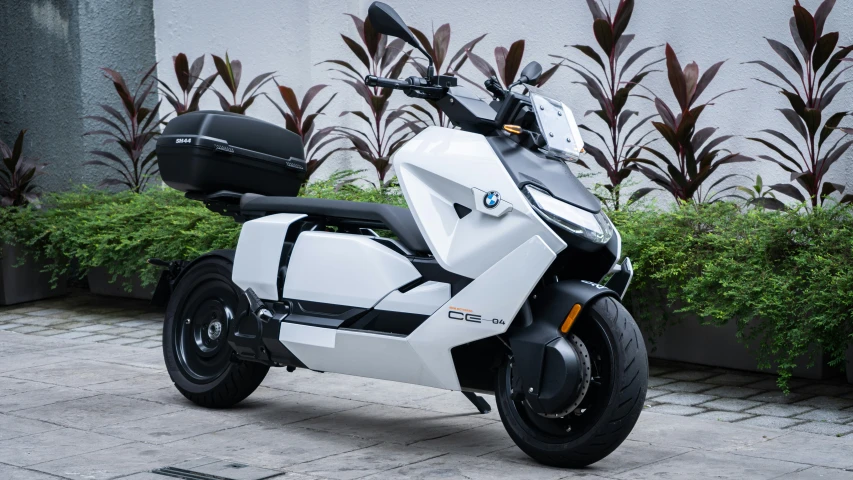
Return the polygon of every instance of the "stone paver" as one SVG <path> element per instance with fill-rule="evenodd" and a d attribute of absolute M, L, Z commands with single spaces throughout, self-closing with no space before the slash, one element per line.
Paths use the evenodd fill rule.
<path fill-rule="evenodd" d="M 713 410 L 719 410 L 733 412 L 739 412 L 762 405 L 758 402 L 739 399 L 725 398 L 721 398 L 704 403 L 699 406 Z"/>
<path fill-rule="evenodd" d="M 704 383 L 680 381 L 677 381 L 657 386 L 658 389 L 672 392 L 683 393 L 697 393 L 712 389 L 714 386 Z"/>
<path fill-rule="evenodd" d="M 790 417 L 802 414 L 813 409 L 812 407 L 778 404 L 764 404 L 745 411 L 749 413 L 757 415 L 768 415 L 782 417 Z"/>
<path fill-rule="evenodd" d="M 714 420 L 724 422 L 734 422 L 753 417 L 751 415 L 737 412 L 725 411 L 709 411 L 695 415 L 694 418 L 699 418 L 709 420 Z"/>
<path fill-rule="evenodd" d="M 813 410 L 797 416 L 796 418 L 811 421 L 828 422 L 840 424 L 846 424 L 853 421 L 853 410 L 847 410 L 843 411 L 818 409 L 819 410 Z"/>
<path fill-rule="evenodd" d="M 727 398 L 736 398 L 741 399 L 753 396 L 761 393 L 761 390 L 750 388 L 734 386 L 721 386 L 702 392 L 708 395 L 712 395 Z"/>
<path fill-rule="evenodd" d="M 773 429 L 781 429 L 790 427 L 804 422 L 805 421 L 794 418 L 789 418 L 769 416 L 762 415 L 743 420 L 740 424 Z"/>
<path fill-rule="evenodd" d="M 823 396 L 819 396 L 798 402 L 794 405 L 811 407 L 823 409 L 832 409 L 841 410 L 849 407 L 853 407 L 853 400 Z"/>
<path fill-rule="evenodd" d="M 646 410 L 655 413 L 660 413 L 674 415 L 687 416 L 694 415 L 707 411 L 704 409 L 690 406 L 673 404 L 658 404 L 647 408 Z"/>
<path fill-rule="evenodd" d="M 853 426 L 847 425 L 848 426 L 824 422 L 807 422 L 790 427 L 793 430 L 824 435 L 844 436 L 853 433 Z"/>
<path fill-rule="evenodd" d="M 841 382 L 793 380 L 789 396 L 779 392 L 773 376 L 652 361 L 646 405 L 636 428 L 622 446 L 605 459 L 582 472 L 544 467 L 534 462 L 514 445 L 502 426 L 493 397 L 486 396 L 494 411 L 480 416 L 459 393 L 375 380 L 299 370 L 290 373 L 274 368 L 258 390 L 234 409 L 213 411 L 199 408 L 184 398 L 171 383 L 162 360 L 159 340 L 163 315 L 143 302 L 76 295 L 28 306 L 0 307 L 0 479 L 44 479 L 48 478 L 160 480 L 150 470 L 177 465 L 241 480 L 277 475 L 296 480 L 375 478 L 585 478 L 589 480 L 625 478 L 853 478 L 853 425 L 853 388 Z"/>
<path fill-rule="evenodd" d="M 701 394 L 679 393 L 674 393 L 662 396 L 655 399 L 656 402 L 667 403 L 679 405 L 693 406 L 710 401 L 715 399 L 717 397 Z"/>

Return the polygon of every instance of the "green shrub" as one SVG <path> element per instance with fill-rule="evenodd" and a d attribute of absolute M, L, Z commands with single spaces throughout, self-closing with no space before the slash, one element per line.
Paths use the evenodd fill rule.
<path fill-rule="evenodd" d="M 370 185 L 364 189 L 354 183 L 361 179 L 360 174 L 364 171 L 346 170 L 335 173 L 328 179 L 313 182 L 303 186 L 300 196 L 312 198 L 320 198 L 386 204 L 403 207 L 408 207 L 395 178 L 389 185 L 380 188 Z"/>
<path fill-rule="evenodd" d="M 637 294 L 625 303 L 636 305 L 635 313 L 647 334 L 653 336 L 681 317 L 669 318 L 656 317 L 653 303 L 660 300 L 650 293 L 663 291 L 670 305 L 676 305 L 678 313 L 691 313 L 717 325 L 736 320 L 741 341 L 759 339 L 759 366 L 766 369 L 775 366 L 780 375 L 780 386 L 785 387 L 793 369 L 803 356 L 812 359 L 819 349 L 829 356 L 831 365 L 843 365 L 846 349 L 853 339 L 853 221 L 853 209 L 839 206 L 784 212 L 767 211 L 758 209 L 742 212 L 733 204 L 718 203 L 709 205 L 685 205 L 670 212 L 644 211 L 613 214 L 624 242 L 624 252 L 633 259 L 637 275 L 631 290 Z"/>
<path fill-rule="evenodd" d="M 43 203 L 45 208 L 40 211 L 26 210 L 19 211 L 18 220 L 29 222 L 29 227 L 18 226 L 19 234 L 37 255 L 55 259 L 74 259 L 82 274 L 94 267 L 105 267 L 111 274 L 132 278 L 139 274 L 144 285 L 153 284 L 158 277 L 158 269 L 146 264 L 145 260 L 152 257 L 167 259 L 190 259 L 211 250 L 235 247 L 241 226 L 233 220 L 209 211 L 199 202 L 186 199 L 181 193 L 171 189 L 153 188 L 141 194 L 126 192 L 112 194 L 84 188 L 71 192 L 49 195 Z M 69 268 L 69 261 L 60 261 L 51 266 L 54 279 Z"/>
<path fill-rule="evenodd" d="M 92 267 L 105 267 L 114 276 L 132 278 L 139 275 L 144 285 L 150 285 L 157 281 L 159 270 L 145 262 L 150 257 L 189 260 L 214 249 L 235 249 L 241 226 L 232 219 L 210 211 L 200 202 L 186 199 L 181 192 L 168 188 L 151 188 L 140 195 L 129 192 L 110 193 L 85 187 L 73 191 L 46 195 L 42 202 L 42 208 L 14 207 L 0 209 L 0 242 L 23 244 L 37 258 L 60 259 L 48 267 L 54 282 L 71 268 L 69 259 L 73 259 L 79 273 L 83 275 Z M 305 196 L 406 206 L 398 187 L 361 188 L 341 180 L 339 174 L 330 180 L 313 183 L 302 189 Z M 124 288 L 132 288 L 128 281 Z"/>

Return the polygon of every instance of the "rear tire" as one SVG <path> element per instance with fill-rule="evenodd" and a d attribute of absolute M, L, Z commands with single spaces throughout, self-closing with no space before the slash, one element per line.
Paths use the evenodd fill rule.
<path fill-rule="evenodd" d="M 614 297 L 601 297 L 585 308 L 583 314 L 571 329 L 586 345 L 593 361 L 593 384 L 578 408 L 563 418 L 553 419 L 540 416 L 525 406 L 524 400 L 514 399 L 511 394 L 512 360 L 508 359 L 499 369 L 496 382 L 496 401 L 502 421 L 508 433 L 520 449 L 537 461 L 550 466 L 576 468 L 588 466 L 604 458 L 616 449 L 627 437 L 636 423 L 642 410 L 648 382 L 648 364 L 646 348 L 640 331 L 632 317 Z"/>
<path fill-rule="evenodd" d="M 232 262 L 222 257 L 212 256 L 201 259 L 190 267 L 178 284 L 169 301 L 164 324 L 163 337 L 164 358 L 169 374 L 178 390 L 187 398 L 198 405 L 209 408 L 225 408 L 233 406 L 248 397 L 261 384 L 270 367 L 257 363 L 233 360 L 231 348 L 227 341 L 228 332 L 233 325 L 238 299 L 242 292 L 231 280 Z"/>

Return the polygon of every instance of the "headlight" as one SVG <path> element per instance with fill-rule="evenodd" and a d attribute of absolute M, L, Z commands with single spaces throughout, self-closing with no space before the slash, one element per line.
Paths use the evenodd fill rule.
<path fill-rule="evenodd" d="M 594 214 L 559 200 L 539 189 L 528 184 L 523 190 L 526 196 L 536 210 L 544 216 L 564 229 L 572 233 L 598 244 L 606 244 L 611 238 L 613 234 L 613 227 L 606 215 L 601 212 Z"/>

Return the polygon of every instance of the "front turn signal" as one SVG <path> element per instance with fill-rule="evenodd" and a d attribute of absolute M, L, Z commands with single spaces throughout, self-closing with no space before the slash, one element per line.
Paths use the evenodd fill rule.
<path fill-rule="evenodd" d="M 504 131 L 505 131 L 509 133 L 517 135 L 522 133 L 522 128 L 517 125 L 513 125 L 507 124 L 503 126 Z"/>
<path fill-rule="evenodd" d="M 563 323 L 560 330 L 564 334 L 568 333 L 580 312 L 581 310 L 581 304 L 575 304 L 570 311 Z"/>

